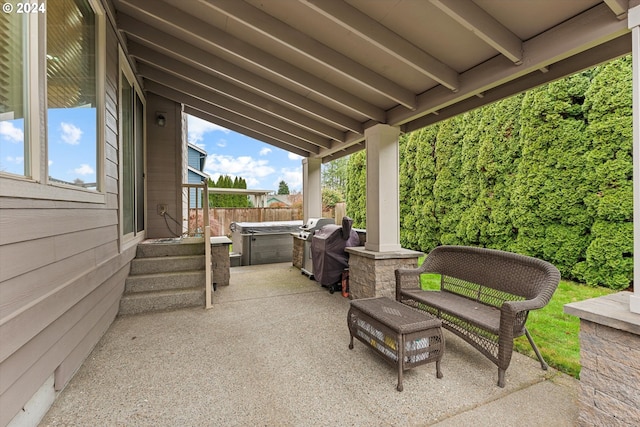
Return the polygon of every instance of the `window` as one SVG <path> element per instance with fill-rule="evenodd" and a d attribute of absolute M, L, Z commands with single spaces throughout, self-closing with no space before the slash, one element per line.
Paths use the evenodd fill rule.
<path fill-rule="evenodd" d="M 33 198 L 103 203 L 107 200 L 103 191 L 104 127 L 105 120 L 104 91 L 105 61 L 105 16 L 98 0 L 56 0 L 36 3 L 41 6 L 32 13 L 0 13 L 0 125 L 0 190 L 2 196 L 22 197 L 26 194 Z M 12 4 L 16 6 L 15 2 L 0 0 L 0 5 Z"/>
<path fill-rule="evenodd" d="M 0 50 L 0 60 L 3 69 L 0 73 L 0 171 L 21 176 L 29 177 L 31 173 L 30 168 L 29 155 L 30 151 L 25 136 L 27 128 L 25 124 L 27 105 L 27 52 L 26 29 L 28 24 L 26 15 L 13 13 L 1 13 L 0 18 L 0 40 L 6 41 Z"/>
<path fill-rule="evenodd" d="M 141 93 L 122 50 L 120 56 L 123 67 L 120 77 L 120 124 L 121 180 L 122 232 L 123 236 L 136 236 L 144 230 L 144 116 L 144 105 Z"/>
<path fill-rule="evenodd" d="M 55 7 L 48 7 L 46 28 L 47 36 L 46 59 L 47 91 L 47 142 L 49 181 L 92 189 L 97 189 L 98 142 L 97 135 L 98 124 L 97 95 L 96 15 L 87 0 L 56 0 Z"/>

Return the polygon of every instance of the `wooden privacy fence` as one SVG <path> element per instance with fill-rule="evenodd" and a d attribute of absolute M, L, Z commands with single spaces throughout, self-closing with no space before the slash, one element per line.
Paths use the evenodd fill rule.
<path fill-rule="evenodd" d="M 212 236 L 231 235 L 230 226 L 232 222 L 263 222 L 303 220 L 302 208 L 209 208 L 209 221 Z M 189 216 L 190 225 L 198 219 L 198 223 L 202 225 L 202 220 L 203 214 L 202 209 L 190 209 Z"/>

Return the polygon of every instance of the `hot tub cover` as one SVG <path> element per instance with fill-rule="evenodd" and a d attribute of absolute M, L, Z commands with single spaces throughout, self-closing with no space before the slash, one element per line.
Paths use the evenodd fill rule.
<path fill-rule="evenodd" d="M 298 220 L 292 221 L 283 221 L 261 222 L 232 222 L 229 229 L 233 232 L 238 232 L 242 234 L 265 233 L 283 233 L 298 232 L 304 221 Z"/>

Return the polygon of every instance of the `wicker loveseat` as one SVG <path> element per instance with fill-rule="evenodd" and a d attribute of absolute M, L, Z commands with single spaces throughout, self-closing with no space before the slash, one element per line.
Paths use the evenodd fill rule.
<path fill-rule="evenodd" d="M 529 311 L 543 307 L 549 302 L 560 280 L 560 273 L 551 263 L 534 258 L 492 249 L 458 246 L 439 246 L 429 253 L 421 266 L 415 269 L 396 269 L 396 299 L 403 303 L 426 311 L 442 319 L 442 326 L 464 339 L 498 366 L 498 386 L 505 387 L 505 372 L 511 361 L 514 337 L 526 335 L 544 370 L 548 367 L 525 326 Z M 425 291 L 420 288 L 419 278 L 422 273 L 436 273 L 441 275 L 439 291 Z"/>

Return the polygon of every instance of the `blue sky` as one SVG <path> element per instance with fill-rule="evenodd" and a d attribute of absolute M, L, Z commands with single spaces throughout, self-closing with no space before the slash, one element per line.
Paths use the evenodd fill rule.
<path fill-rule="evenodd" d="M 57 179 L 72 183 L 76 178 L 86 183 L 96 183 L 96 127 L 95 122 L 96 108 L 48 109 L 48 149 L 49 175 Z M 0 170 L 20 175 L 24 175 L 24 119 L 0 121 Z"/>
<path fill-rule="evenodd" d="M 232 177 L 241 177 L 246 180 L 248 188 L 270 190 L 277 191 L 280 181 L 285 180 L 291 192 L 302 191 L 302 157 L 242 135 L 192 116 L 188 116 L 188 141 L 205 150 L 208 154 L 205 168 L 205 172 L 215 180 L 221 175 L 228 175 Z"/>
<path fill-rule="evenodd" d="M 0 171 L 22 175 L 24 170 L 24 119 L 18 119 L 16 120 L 4 120 L 0 121 Z"/>
<path fill-rule="evenodd" d="M 213 124 L 192 116 L 188 116 L 188 141 L 204 149 L 208 154 L 205 170 L 215 181 L 220 175 L 245 178 L 248 188 L 277 191 L 280 181 L 285 180 L 291 192 L 302 191 L 302 168 L 301 157 Z M 71 183 L 78 178 L 87 183 L 96 182 L 95 145 L 95 108 L 76 108 L 74 109 L 52 109 L 48 110 L 49 140 L 49 175 Z M 23 119 L 0 121 L 0 170 L 21 175 L 24 169 L 24 126 Z"/>

